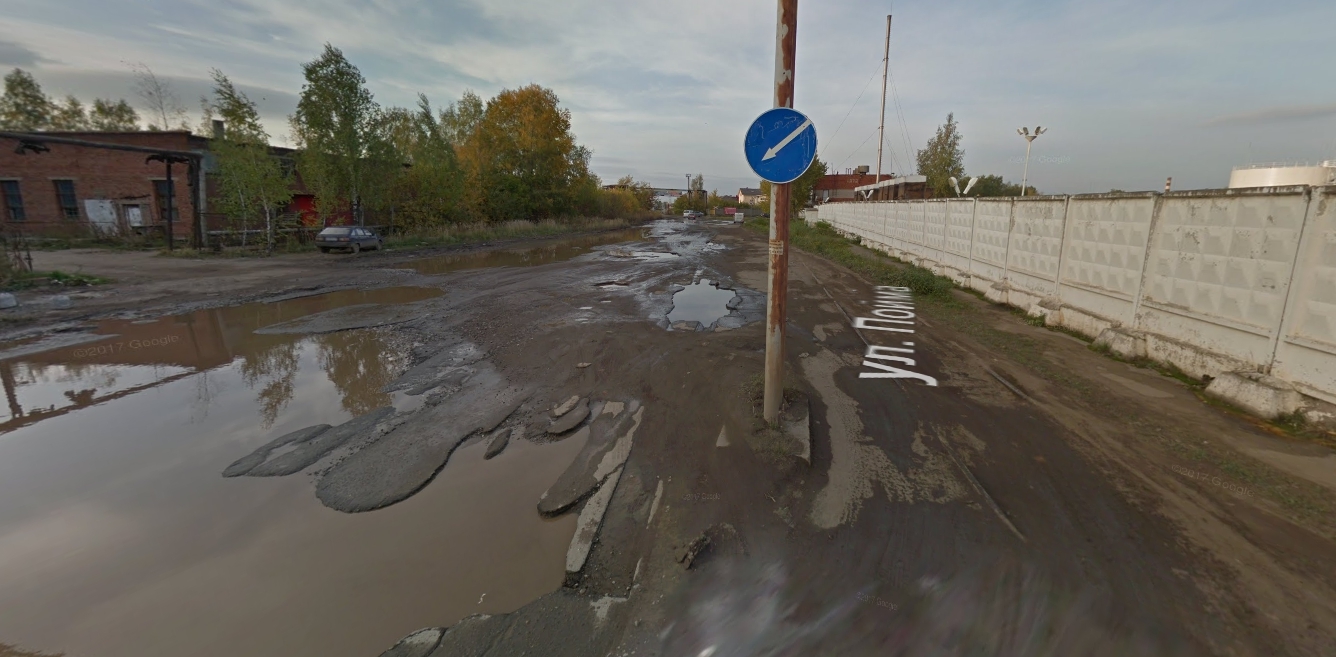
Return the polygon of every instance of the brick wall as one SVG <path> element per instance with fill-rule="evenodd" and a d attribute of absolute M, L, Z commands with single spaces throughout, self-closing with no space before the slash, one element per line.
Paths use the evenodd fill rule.
<path fill-rule="evenodd" d="M 91 199 L 113 201 L 121 220 L 128 206 L 140 205 L 144 225 L 161 228 L 163 213 L 154 192 L 154 180 L 165 180 L 165 165 L 160 162 L 146 163 L 147 154 L 48 143 L 49 152 L 16 154 L 13 140 L 2 140 L 0 144 L 0 180 L 18 181 L 26 219 L 15 223 L 5 208 L 0 206 L 0 224 L 5 230 L 20 229 L 29 234 L 62 235 L 88 235 L 90 230 L 85 201 Z M 180 151 L 196 151 L 204 149 L 205 141 L 186 132 L 136 133 L 51 133 L 62 137 Z M 176 215 L 173 228 L 177 238 L 189 238 L 193 211 L 187 164 L 173 164 Z M 63 217 L 54 180 L 72 180 L 78 208 L 78 219 Z"/>

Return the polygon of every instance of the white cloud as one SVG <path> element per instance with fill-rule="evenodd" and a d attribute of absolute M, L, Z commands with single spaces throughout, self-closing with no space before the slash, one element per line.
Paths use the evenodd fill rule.
<path fill-rule="evenodd" d="M 459 0 L 442 5 L 410 0 L 179 0 L 155 2 L 69 0 L 56 10 L 48 0 L 0 0 L 8 16 L 0 31 L 0 55 L 32 68 L 47 86 L 81 94 L 130 95 L 123 61 L 143 61 L 193 95 L 182 94 L 190 106 L 210 67 L 220 67 L 249 92 L 271 99 L 262 107 L 269 131 L 282 136 L 301 83 L 300 66 L 329 42 L 345 50 L 382 104 L 409 105 L 420 90 L 442 107 L 469 87 L 488 97 L 503 88 L 535 83 L 553 88 L 572 111 L 576 134 L 595 152 L 594 167 L 605 178 L 631 172 L 659 185 L 676 185 L 686 172 L 705 172 L 708 186 L 724 190 L 757 182 L 741 157 L 741 136 L 749 121 L 769 106 L 775 12 L 773 0 L 608 3 L 604 0 Z M 1181 187 L 1222 185 L 1230 167 L 1252 157 L 1329 159 L 1329 126 L 1336 70 L 1322 66 L 1336 9 L 1331 3 L 1256 6 L 1237 0 L 1166 3 L 1132 0 L 1130 4 L 1034 1 L 989 5 L 917 2 L 897 6 L 890 56 L 903 112 L 888 102 L 888 169 L 903 170 L 948 112 L 955 112 L 965 136 L 968 172 L 1020 177 L 1012 158 L 1024 150 L 1014 127 L 1042 123 L 1053 127 L 1034 147 L 1051 159 L 1031 165 L 1032 177 L 1044 192 L 1156 187 L 1170 174 Z M 816 120 L 825 159 L 836 165 L 875 164 L 879 79 L 850 111 L 881 56 L 885 8 L 854 0 L 808 1 L 800 5 L 797 105 Z M 1272 98 L 1278 109 L 1258 110 L 1257 97 Z M 1242 130 L 1266 127 L 1266 139 Z"/>

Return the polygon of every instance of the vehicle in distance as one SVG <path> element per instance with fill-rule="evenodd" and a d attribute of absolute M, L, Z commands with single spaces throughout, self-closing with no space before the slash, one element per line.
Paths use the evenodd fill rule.
<path fill-rule="evenodd" d="M 683 213 L 684 218 L 689 219 L 697 219 L 705 216 L 703 212 L 688 210 Z"/>
<path fill-rule="evenodd" d="M 384 246 L 382 238 L 371 229 L 360 227 L 338 226 L 324 228 L 316 237 L 316 244 L 322 253 L 328 253 L 333 249 L 345 249 L 353 253 L 369 249 L 380 249 Z"/>

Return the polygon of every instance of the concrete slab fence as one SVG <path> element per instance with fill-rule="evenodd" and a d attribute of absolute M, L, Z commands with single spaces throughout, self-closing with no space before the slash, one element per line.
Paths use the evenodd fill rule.
<path fill-rule="evenodd" d="M 864 244 L 949 277 L 999 303 L 1005 303 L 1091 337 L 1126 357 L 1144 357 L 1175 365 L 1191 376 L 1216 378 L 1208 389 L 1267 417 L 1292 412 L 1312 403 L 1299 395 L 1336 404 L 1336 187 L 1299 187 L 971 199 L 953 199 L 825 204 L 815 215 L 847 236 L 858 236 Z"/>

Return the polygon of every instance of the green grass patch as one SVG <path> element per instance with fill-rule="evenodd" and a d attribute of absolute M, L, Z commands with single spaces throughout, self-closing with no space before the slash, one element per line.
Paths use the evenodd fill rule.
<path fill-rule="evenodd" d="M 47 272 L 35 272 L 22 274 L 12 279 L 4 285 L 3 289 L 11 291 L 29 289 L 44 286 L 77 287 L 100 285 L 111 283 L 112 279 L 84 273 L 68 273 L 55 270 Z"/>
<path fill-rule="evenodd" d="M 937 275 L 930 271 L 869 250 L 842 236 L 829 224 L 820 221 L 814 225 L 795 219 L 790 222 L 790 240 L 793 246 L 836 262 L 854 271 L 880 285 L 907 287 L 916 294 L 942 301 L 950 301 L 950 291 L 956 286 L 950 279 Z M 768 218 L 750 218 L 745 223 L 746 227 L 764 233 L 768 231 Z"/>

